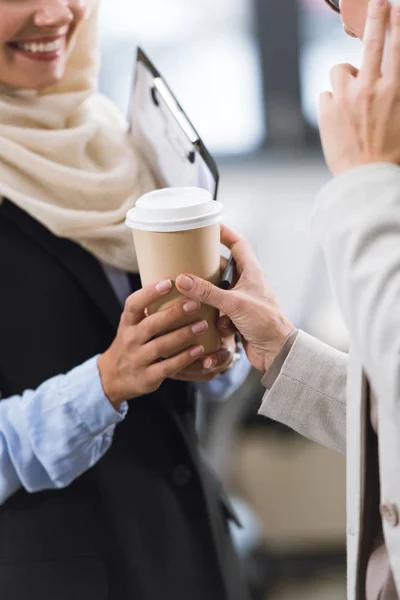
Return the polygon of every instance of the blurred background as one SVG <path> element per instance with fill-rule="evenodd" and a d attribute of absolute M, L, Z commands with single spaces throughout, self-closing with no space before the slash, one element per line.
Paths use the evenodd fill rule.
<path fill-rule="evenodd" d="M 345 36 L 340 19 L 322 0 L 130 0 L 103 0 L 101 88 L 126 114 L 133 73 L 136 46 L 142 46 L 169 83 L 218 164 L 221 172 L 220 198 L 225 206 L 226 222 L 251 240 L 282 304 L 295 325 L 342 350 L 347 350 L 347 333 L 329 289 L 323 263 L 310 231 L 310 215 L 316 194 L 329 179 L 321 153 L 317 129 L 316 102 L 319 93 L 329 88 L 329 70 L 336 62 L 360 63 L 360 43 Z M 250 583 L 254 600 L 341 600 L 345 598 L 345 471 L 344 458 L 305 440 L 285 428 L 256 416 L 263 392 L 258 374 L 252 372 L 244 385 L 225 402 L 212 406 L 205 397 L 199 429 L 206 452 L 230 491 L 245 528 L 232 530 Z"/>

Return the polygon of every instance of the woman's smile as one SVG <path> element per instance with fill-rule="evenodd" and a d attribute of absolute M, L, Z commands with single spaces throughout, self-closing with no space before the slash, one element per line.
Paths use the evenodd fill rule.
<path fill-rule="evenodd" d="M 32 38 L 9 42 L 7 45 L 11 52 L 15 54 L 31 60 L 42 61 L 53 61 L 59 59 L 65 52 L 67 44 L 66 32 L 55 36 Z"/>
<path fill-rule="evenodd" d="M 18 3 L 0 1 L 0 83 L 15 89 L 23 89 L 42 90 L 53 86 L 62 79 L 65 72 L 70 42 L 75 33 L 80 22 L 84 20 L 87 6 L 87 0 L 22 0 Z"/>

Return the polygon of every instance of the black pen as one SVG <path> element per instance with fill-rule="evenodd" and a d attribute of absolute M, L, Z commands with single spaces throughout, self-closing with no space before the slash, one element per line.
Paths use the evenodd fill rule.
<path fill-rule="evenodd" d="M 224 290 L 228 290 L 232 287 L 234 275 L 236 270 L 236 264 L 232 255 L 230 255 L 226 266 L 221 278 L 219 285 L 220 288 Z"/>

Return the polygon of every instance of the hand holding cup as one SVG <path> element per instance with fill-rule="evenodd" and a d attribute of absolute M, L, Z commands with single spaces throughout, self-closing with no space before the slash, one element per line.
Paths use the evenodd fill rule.
<path fill-rule="evenodd" d="M 288 335 L 295 329 L 281 309 L 276 299 L 273 291 L 249 243 L 227 227 L 221 226 L 221 241 L 231 251 L 237 267 L 237 280 L 233 288 L 228 291 L 222 290 L 207 281 L 189 273 L 181 274 L 176 281 L 176 286 L 181 293 L 194 300 L 216 307 L 221 313 L 219 324 L 221 331 L 231 331 L 232 324 L 241 335 L 244 347 L 249 360 L 255 368 L 262 372 L 267 371 L 278 353 Z"/>
<path fill-rule="evenodd" d="M 198 342 L 208 327 L 207 322 L 199 318 L 200 306 L 198 302 L 184 299 L 153 315 L 146 316 L 146 307 L 162 298 L 166 298 L 172 289 L 172 282 L 168 280 L 148 285 L 128 298 L 120 322 L 116 338 L 106 352 L 99 357 L 98 364 L 104 392 L 112 404 L 118 409 L 122 402 L 153 392 L 158 389 L 165 379 L 172 377 L 186 368 L 204 355 L 204 347 Z M 181 328 L 177 328 L 183 317 L 191 322 Z M 171 330 L 170 333 L 162 334 L 164 330 Z M 161 360 L 166 355 L 171 358 Z"/>
<path fill-rule="evenodd" d="M 215 284 L 220 282 L 220 226 L 222 206 L 219 202 L 213 201 L 211 194 L 206 190 L 198 188 L 169 188 L 155 191 L 145 195 L 137 201 L 136 205 L 127 215 L 126 223 L 132 230 L 142 284 L 146 285 L 157 280 L 168 279 L 172 281 L 173 287 L 168 297 L 158 299 L 147 307 L 149 316 L 165 309 L 184 299 L 173 283 L 180 272 L 189 271 Z M 220 350 L 221 336 L 216 326 L 218 311 L 213 307 L 204 304 L 200 310 L 201 319 L 207 321 L 208 328 L 199 341 L 203 346 L 206 355 Z M 187 317 L 183 315 L 181 321 L 174 324 L 175 328 L 188 324 Z M 166 333 L 171 330 L 166 330 L 161 333 Z"/>

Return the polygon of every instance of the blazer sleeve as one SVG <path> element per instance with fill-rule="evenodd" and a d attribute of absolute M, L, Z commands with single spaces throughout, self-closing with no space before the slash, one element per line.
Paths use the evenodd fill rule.
<path fill-rule="evenodd" d="M 398 404 L 400 397 L 400 167 L 390 164 L 374 164 L 351 170 L 336 178 L 321 192 L 313 218 L 314 229 L 324 252 L 332 284 L 348 328 L 353 348 L 361 361 L 371 386 L 379 400 L 379 410 L 387 417 L 386 422 L 400 429 L 400 418 Z"/>
<path fill-rule="evenodd" d="M 300 330 L 297 337 L 272 387 L 264 396 L 260 410 L 260 414 L 285 424 L 309 439 L 345 454 L 346 444 L 346 387 L 348 356 Z"/>

